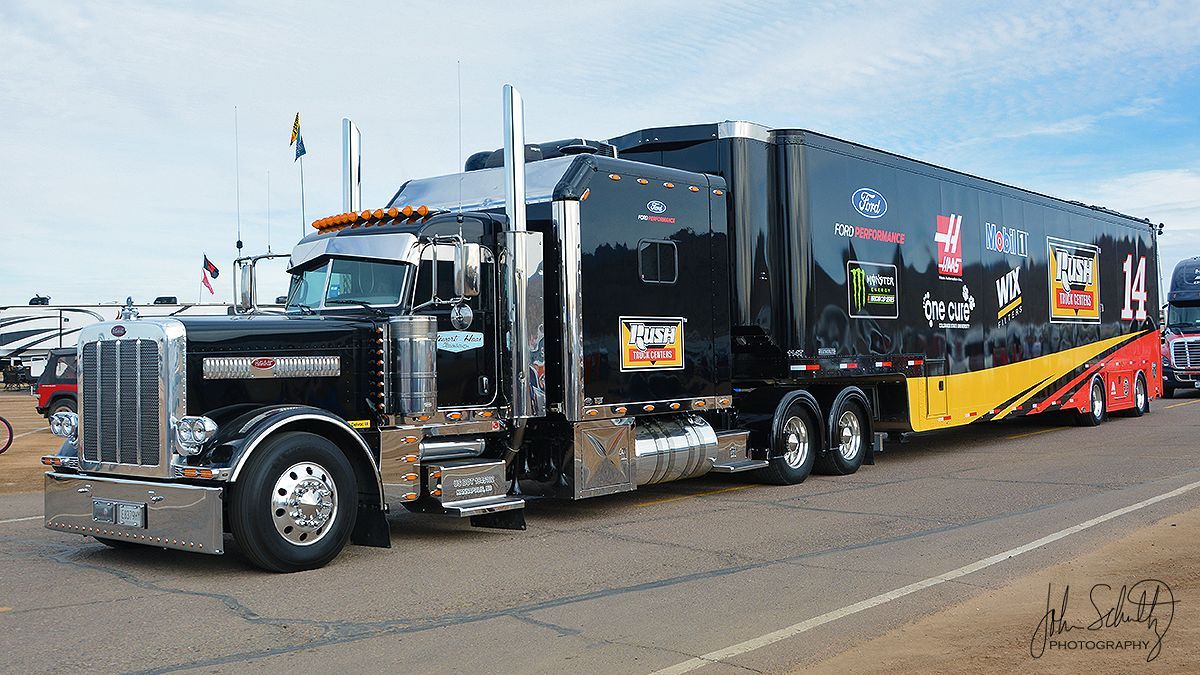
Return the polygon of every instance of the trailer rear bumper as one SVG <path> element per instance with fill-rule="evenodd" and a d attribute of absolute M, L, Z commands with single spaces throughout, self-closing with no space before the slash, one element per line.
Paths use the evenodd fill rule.
<path fill-rule="evenodd" d="M 212 554 L 223 554 L 223 529 L 222 488 L 153 482 L 50 472 L 45 474 L 44 525 L 49 529 L 173 549 Z"/>

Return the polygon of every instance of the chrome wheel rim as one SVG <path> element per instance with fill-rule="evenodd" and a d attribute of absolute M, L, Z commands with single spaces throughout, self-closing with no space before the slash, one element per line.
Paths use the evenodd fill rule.
<path fill-rule="evenodd" d="M 839 433 L 839 444 L 838 449 L 841 456 L 846 460 L 853 460 L 859 453 L 861 446 L 861 426 L 858 416 L 851 410 L 845 410 L 839 417 L 838 423 Z"/>
<path fill-rule="evenodd" d="M 1093 387 L 1092 398 L 1092 413 L 1094 418 L 1099 419 L 1103 416 L 1104 396 L 1102 387 Z"/>
<path fill-rule="evenodd" d="M 312 462 L 301 462 L 285 470 L 275 483 L 271 501 L 272 518 L 277 531 L 286 541 L 299 546 L 307 546 L 317 543 L 329 532 L 336 517 L 338 495 L 336 487 L 326 468 Z"/>
<path fill-rule="evenodd" d="M 1145 385 L 1143 380 L 1139 378 L 1136 382 L 1135 387 L 1135 402 L 1139 410 L 1144 410 L 1145 406 L 1146 398 Z"/>
<path fill-rule="evenodd" d="M 799 469 L 806 463 L 810 450 L 808 427 L 799 416 L 792 416 L 783 424 L 784 460 L 787 465 L 794 469 Z"/>

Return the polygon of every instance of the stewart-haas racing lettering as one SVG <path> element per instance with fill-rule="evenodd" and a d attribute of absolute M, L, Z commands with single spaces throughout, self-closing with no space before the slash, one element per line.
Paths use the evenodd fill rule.
<path fill-rule="evenodd" d="M 621 370 L 659 370 L 682 369 L 684 365 L 684 319 L 676 317 L 620 317 L 621 359 Z"/>

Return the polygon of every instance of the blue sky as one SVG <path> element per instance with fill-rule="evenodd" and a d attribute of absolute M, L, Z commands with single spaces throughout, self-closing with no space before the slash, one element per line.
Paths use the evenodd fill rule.
<path fill-rule="evenodd" d="M 253 3 L 51 3 L 8 0 L 0 5 L 0 111 L 0 304 L 23 303 L 37 291 L 63 304 L 171 295 L 196 299 L 202 251 L 227 272 L 235 252 L 234 105 L 239 109 L 242 231 L 249 252 L 266 248 L 268 171 L 273 247 L 286 252 L 301 233 L 299 178 L 288 143 L 293 114 L 303 115 L 307 220 L 340 211 L 340 118 L 354 118 L 364 133 L 364 206 L 382 205 L 405 179 L 456 171 L 464 154 L 500 146 L 500 85 L 512 81 L 526 97 L 527 138 L 608 137 L 645 127 L 733 119 L 809 128 L 1050 194 L 1101 205 L 1167 224 L 1161 243 L 1163 267 L 1200 252 L 1200 2 L 957 2 L 671 3 L 612 1 L 601 4 L 360 2 L 347 5 Z M 217 301 L 231 298 L 230 273 L 219 278 Z M 460 152 L 457 62 L 462 62 Z"/>

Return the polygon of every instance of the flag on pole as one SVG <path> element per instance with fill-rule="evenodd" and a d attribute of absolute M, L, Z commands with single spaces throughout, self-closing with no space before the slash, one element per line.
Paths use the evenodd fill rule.
<path fill-rule="evenodd" d="M 206 272 L 214 279 L 219 278 L 219 269 L 209 260 L 205 253 L 203 267 Z"/>
<path fill-rule="evenodd" d="M 202 284 L 207 288 L 211 295 L 215 295 L 215 292 L 209 280 L 207 275 L 202 270 L 202 275 L 201 280 Z"/>
<path fill-rule="evenodd" d="M 297 136 L 296 145 L 296 153 L 294 161 L 298 160 L 307 153 L 301 136 Z"/>
<path fill-rule="evenodd" d="M 300 135 L 300 115 L 297 111 L 291 134 L 291 140 L 289 145 L 295 144 L 298 139 Z"/>

